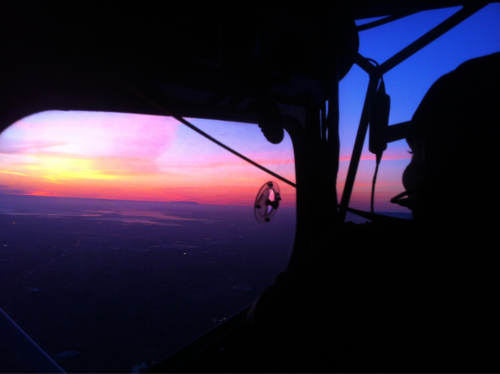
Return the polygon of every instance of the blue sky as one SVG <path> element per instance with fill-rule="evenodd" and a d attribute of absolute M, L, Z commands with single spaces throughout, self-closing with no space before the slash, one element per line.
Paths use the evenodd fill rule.
<path fill-rule="evenodd" d="M 500 4 L 494 3 L 487 6 L 384 75 L 387 92 L 391 97 L 390 125 L 410 120 L 426 92 L 439 77 L 453 70 L 467 60 L 500 51 Z M 444 9 L 421 12 L 385 25 L 359 33 L 360 43 L 359 51 L 363 56 L 374 59 L 381 64 L 409 44 L 462 8 L 454 7 Z M 340 127 L 341 159 L 350 158 L 356 134 L 368 82 L 368 75 L 355 65 L 348 74 L 340 83 L 339 91 L 340 101 Z M 388 198 L 404 190 L 400 181 L 402 172 L 410 160 L 407 143 L 403 140 L 389 145 L 380 167 L 377 188 L 375 210 L 382 211 L 408 211 L 388 203 Z M 374 160 L 361 160 L 351 206 L 368 210 L 371 181 L 375 165 Z M 349 161 L 341 161 L 339 175 L 339 200 L 342 192 Z M 366 142 L 362 158 L 371 157 Z M 362 24 L 371 20 L 359 20 L 356 24 Z"/>

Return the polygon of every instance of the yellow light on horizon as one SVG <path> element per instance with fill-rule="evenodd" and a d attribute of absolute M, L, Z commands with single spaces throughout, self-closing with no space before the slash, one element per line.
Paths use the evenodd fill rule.
<path fill-rule="evenodd" d="M 106 174 L 99 170 L 95 169 L 92 160 L 85 159 L 53 157 L 54 156 L 45 156 L 40 159 L 39 164 L 26 166 L 26 169 L 36 171 L 46 180 L 55 181 L 73 179 L 117 179 L 118 176 Z"/>
<path fill-rule="evenodd" d="M 27 175 L 22 173 L 16 172 L 4 171 L 0 171 L 0 173 L 4 173 L 9 174 L 20 175 L 25 176 Z"/>

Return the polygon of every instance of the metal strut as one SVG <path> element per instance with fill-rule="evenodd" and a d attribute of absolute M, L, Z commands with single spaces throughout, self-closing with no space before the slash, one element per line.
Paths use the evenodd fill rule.
<path fill-rule="evenodd" d="M 366 71 L 370 75 L 370 79 L 354 146 L 339 211 L 339 221 L 344 223 L 349 204 L 362 151 L 369 123 L 369 100 L 376 91 L 380 79 L 383 75 L 402 62 L 472 15 L 488 4 L 490 2 L 480 2 L 465 6 L 460 10 L 386 61 L 379 66 L 373 66 L 364 58 L 361 55 L 357 54 L 356 64 Z"/>

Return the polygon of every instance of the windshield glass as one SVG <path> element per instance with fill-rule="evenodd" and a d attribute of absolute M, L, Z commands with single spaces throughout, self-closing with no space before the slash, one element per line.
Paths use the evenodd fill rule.
<path fill-rule="evenodd" d="M 209 141 L 172 118 L 119 113 L 50 111 L 27 117 L 8 128 L 0 137 L 0 155 L 2 159 L 0 195 L 0 224 L 2 228 L 0 307 L 44 350 L 67 372 L 139 372 L 187 344 L 250 305 L 287 265 L 295 238 L 295 190 Z M 288 134 L 280 145 L 267 143 L 257 125 L 204 120 L 191 120 L 212 136 L 226 142 L 237 151 L 295 182 L 294 155 Z M 270 222 L 258 222 L 253 208 L 258 191 L 269 181 L 279 185 L 282 199 Z"/>

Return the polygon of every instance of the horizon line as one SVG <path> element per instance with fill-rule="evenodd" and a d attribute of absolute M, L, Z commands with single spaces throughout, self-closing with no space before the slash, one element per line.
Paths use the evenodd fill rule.
<path fill-rule="evenodd" d="M 120 199 L 98 198 L 80 197 L 58 196 L 37 195 L 25 194 L 18 194 L 0 193 L 0 196 L 18 196 L 31 197 L 54 198 L 82 199 L 101 200 L 116 201 L 129 202 L 156 203 L 161 203 L 165 204 L 172 203 L 189 203 L 199 205 L 214 205 L 231 206 L 252 207 L 254 204 L 248 205 L 224 204 L 220 204 L 200 203 L 193 201 L 169 201 L 147 200 L 126 200 Z M 289 206 L 280 206 L 283 208 L 292 208 Z"/>

